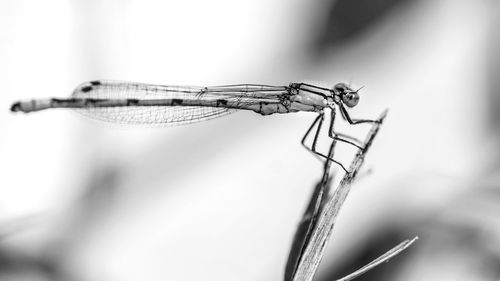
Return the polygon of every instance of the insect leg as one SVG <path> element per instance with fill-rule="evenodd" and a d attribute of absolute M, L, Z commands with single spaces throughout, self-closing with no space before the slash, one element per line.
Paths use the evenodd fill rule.
<path fill-rule="evenodd" d="M 336 115 L 336 113 L 335 108 L 331 108 L 331 117 L 329 129 L 329 137 L 335 140 L 337 140 L 354 146 L 362 150 L 364 149 L 363 147 L 355 143 L 355 142 L 359 143 L 363 143 L 358 139 L 345 134 L 339 133 L 334 131 L 334 123 Z"/>
<path fill-rule="evenodd" d="M 338 104 L 341 112 L 342 117 L 349 123 L 352 125 L 364 123 L 380 123 L 380 121 L 379 120 L 361 119 L 355 119 L 350 117 L 347 111 L 343 105 L 341 104 L 343 103 L 340 103 Z"/>
<path fill-rule="evenodd" d="M 347 174 L 348 170 L 339 162 L 334 159 L 323 154 L 317 151 L 316 150 L 316 146 L 320 131 L 323 123 L 324 117 L 324 112 L 321 112 L 316 118 L 306 132 L 301 142 L 302 146 L 306 148 L 307 150 L 315 155 L 325 159 L 333 162 L 340 166 Z M 312 130 L 317 123 L 318 123 L 317 129 L 316 130 L 314 139 L 311 147 L 308 147 L 305 143 L 305 141 L 309 135 L 312 131 Z M 335 142 L 335 140 L 332 141 Z M 333 142 L 332 145 L 333 147 Z"/>
<path fill-rule="evenodd" d="M 309 149 L 306 145 L 305 142 L 307 138 L 316 124 L 316 123 L 320 122 L 320 123 L 317 130 L 315 134 L 315 138 L 313 142 L 313 146 L 311 147 L 315 148 L 316 144 L 316 143 L 320 129 L 321 126 L 324 118 L 324 112 L 321 112 L 315 119 L 306 132 L 303 137 L 301 141 L 301 144 L 305 147 Z"/>

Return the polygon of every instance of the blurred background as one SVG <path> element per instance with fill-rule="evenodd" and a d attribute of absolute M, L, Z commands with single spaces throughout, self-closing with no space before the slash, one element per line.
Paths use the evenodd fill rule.
<path fill-rule="evenodd" d="M 340 81 L 364 87 L 359 106 L 351 110 L 353 117 L 374 118 L 388 106 L 390 113 L 368 156 L 364 167 L 373 169 L 373 173 L 357 182 L 343 209 L 315 280 L 335 280 L 363 265 L 405 239 L 418 235 L 421 239 L 404 253 L 358 280 L 494 280 L 500 278 L 500 98 L 498 94 L 500 66 L 500 4 L 493 0 L 406 0 L 348 1 L 265 0 L 163 1 L 146 0 L 68 1 L 2 0 L 0 10 L 0 280 L 73 280 L 77 281 L 188 280 L 281 280 L 294 232 L 316 181 L 321 177 L 321 163 L 300 146 L 299 140 L 315 116 L 309 113 L 263 116 L 243 111 L 215 120 L 179 127 L 154 129 L 118 127 L 92 121 L 66 110 L 56 110 L 27 115 L 13 114 L 7 111 L 14 100 L 68 95 L 80 82 L 98 79 L 126 80 L 158 84 L 217 85 L 237 83 L 256 83 L 282 85 L 303 80 L 329 87 Z"/>

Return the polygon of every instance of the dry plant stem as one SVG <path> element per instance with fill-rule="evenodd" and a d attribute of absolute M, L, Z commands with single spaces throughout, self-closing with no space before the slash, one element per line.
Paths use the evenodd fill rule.
<path fill-rule="evenodd" d="M 320 215 L 317 223 L 306 246 L 294 276 L 293 280 L 308 281 L 312 280 L 322 258 L 329 238 L 333 229 L 338 213 L 346 198 L 350 190 L 351 184 L 354 179 L 364 160 L 364 157 L 375 137 L 386 114 L 385 110 L 379 119 L 380 123 L 374 123 L 365 141 L 364 149 L 358 151 L 351 164 L 349 169 L 349 173 L 345 174 L 340 183 L 338 188 L 334 192 L 331 198 L 324 207 Z M 327 161 L 325 165 L 323 176 L 321 183 L 323 185 L 328 182 L 329 174 L 331 161 Z"/>
<path fill-rule="evenodd" d="M 328 200 L 329 199 L 328 195 L 330 190 L 332 178 L 329 175 L 330 168 L 332 163 L 330 160 L 325 162 L 324 172 L 322 180 L 317 183 L 309 201 L 309 203 L 303 215 L 295 234 L 285 270 L 285 281 L 289 281 L 293 279 L 295 273 L 303 255 L 305 249 L 311 237 L 311 235 L 314 229 L 321 210 Z M 333 156 L 336 142 L 335 141 L 330 146 L 329 154 L 330 159 Z"/>
<path fill-rule="evenodd" d="M 419 237 L 416 237 L 411 240 L 406 240 L 402 242 L 384 254 L 363 267 L 348 275 L 344 277 L 337 280 L 338 281 L 347 281 L 352 280 L 367 272 L 372 269 L 381 264 L 388 261 L 393 257 L 397 255 L 403 251 L 416 241 Z"/>
<path fill-rule="evenodd" d="M 328 198 L 325 192 L 329 190 L 330 179 L 329 172 L 332 161 L 327 161 L 324 168 L 323 178 L 317 188 L 319 190 L 314 193 L 318 195 L 314 205 L 320 207 L 315 207 L 312 215 L 320 218 L 311 218 L 306 237 L 301 241 L 302 247 L 298 258 L 295 265 L 295 270 L 291 271 L 286 274 L 285 280 L 304 281 L 311 281 L 320 263 L 340 209 L 344 202 L 350 190 L 351 185 L 363 163 L 364 158 L 374 139 L 387 113 L 386 109 L 378 119 L 380 122 L 374 123 L 364 143 L 364 149 L 359 149 L 350 166 L 349 173 L 345 174 L 338 187 L 334 192 L 332 196 Z M 377 259 L 362 268 L 340 280 L 350 280 L 366 272 L 372 268 L 398 254 L 414 242 L 414 239 L 410 241 L 406 240 Z M 324 204 L 320 204 L 328 199 L 330 200 Z M 333 149 L 331 149 L 329 154 L 333 154 Z M 288 275 L 292 278 L 287 279 Z M 319 210 L 320 214 L 317 214 Z"/>

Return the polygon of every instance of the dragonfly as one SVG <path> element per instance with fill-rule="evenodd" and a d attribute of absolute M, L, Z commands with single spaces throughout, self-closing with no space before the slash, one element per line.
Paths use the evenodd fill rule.
<path fill-rule="evenodd" d="M 58 98 L 36 99 L 25 101 L 19 101 L 12 104 L 10 111 L 27 113 L 56 108 L 73 108 L 88 117 L 113 123 L 137 125 L 157 125 L 162 126 L 187 124 L 223 116 L 239 110 L 249 110 L 263 115 L 280 114 L 298 112 L 315 112 L 317 116 L 309 127 L 301 140 L 301 144 L 309 151 L 320 158 L 331 161 L 337 164 L 347 173 L 348 171 L 342 163 L 322 153 L 317 150 L 317 143 L 325 118 L 325 112 L 329 109 L 331 117 L 328 132 L 328 136 L 334 141 L 340 141 L 362 149 L 362 142 L 355 138 L 334 130 L 334 122 L 338 108 L 342 118 L 352 125 L 364 123 L 377 123 L 377 120 L 351 118 L 347 110 L 357 105 L 360 99 L 359 90 L 354 90 L 345 83 L 339 83 L 330 89 L 306 83 L 291 83 L 287 86 L 275 86 L 259 84 L 241 84 L 203 87 L 197 86 L 182 86 L 160 85 L 108 80 L 96 80 L 80 84 L 73 92 L 70 98 Z M 314 130 L 316 128 L 312 144 L 307 145 L 306 141 Z"/>

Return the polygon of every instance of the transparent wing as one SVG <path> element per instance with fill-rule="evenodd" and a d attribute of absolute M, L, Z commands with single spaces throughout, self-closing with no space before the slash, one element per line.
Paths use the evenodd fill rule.
<path fill-rule="evenodd" d="M 134 125 L 159 126 L 171 126 L 180 125 L 198 122 L 219 117 L 235 112 L 235 109 L 204 107 L 154 107 L 156 106 L 146 107 L 133 106 L 131 107 L 93 108 L 87 109 L 76 109 L 76 111 L 85 116 L 102 121 L 121 124 Z"/>
<path fill-rule="evenodd" d="M 74 90 L 72 97 L 77 98 L 118 99 L 138 99 L 142 100 L 153 99 L 211 100 L 223 99 L 230 101 L 249 102 L 264 96 L 268 99 L 275 100 L 285 89 L 285 87 L 258 85 L 236 85 L 212 87 L 182 86 L 167 86 L 125 82 L 113 81 L 92 81 L 81 85 Z M 77 109 L 78 112 L 88 117 L 104 121 L 123 124 L 155 126 L 168 126 L 185 124 L 207 120 L 233 113 L 238 110 L 221 107 L 197 106 L 120 106 L 122 107 L 89 108 Z"/>

